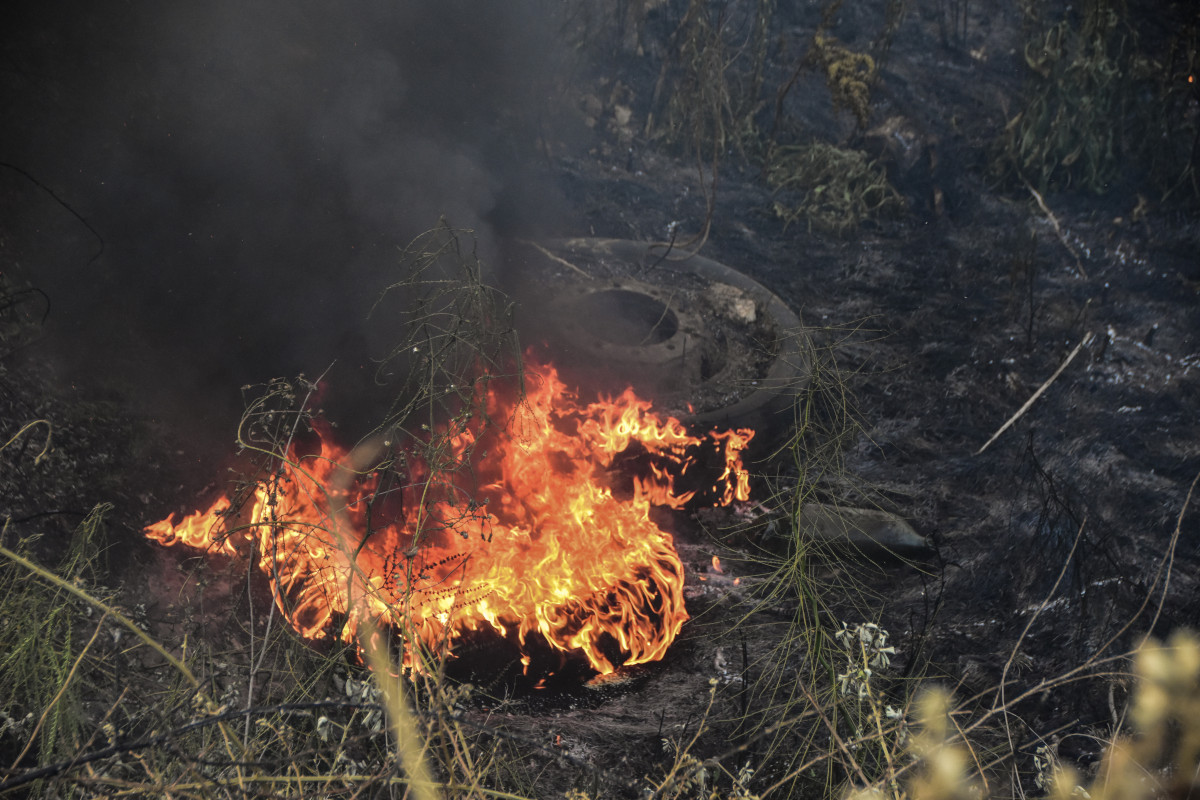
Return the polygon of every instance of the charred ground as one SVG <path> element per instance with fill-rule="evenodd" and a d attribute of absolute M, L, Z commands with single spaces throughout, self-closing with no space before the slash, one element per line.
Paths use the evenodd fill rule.
<path fill-rule="evenodd" d="M 851 434 L 828 401 L 817 416 L 842 434 L 839 468 L 810 487 L 819 499 L 882 506 L 907 518 L 936 548 L 913 563 L 824 556 L 809 568 L 824 623 L 878 621 L 897 648 L 886 692 L 900 704 L 918 676 L 953 686 L 968 710 L 991 707 L 1003 680 L 1013 695 L 1178 627 L 1199 627 L 1200 526 L 1190 488 L 1200 469 L 1200 230 L 1187 179 L 1165 201 L 1150 164 L 1134 146 L 1102 192 L 1089 191 L 1079 173 L 1004 173 L 1004 131 L 1038 86 L 1024 56 L 1032 22 L 1019 5 L 992 10 L 953 3 L 857 3 L 823 18 L 821 8 L 776 9 L 763 72 L 766 86 L 784 86 L 818 30 L 878 59 L 866 126 L 835 105 L 826 79 L 810 66 L 781 101 L 770 92 L 752 119 L 781 142 L 826 141 L 879 158 L 906 209 L 836 232 L 778 218 L 762 154 L 731 134 L 717 151 L 646 124 L 666 116 L 662 86 L 673 85 L 687 4 L 670 3 L 569 21 L 567 32 L 592 24 L 591 58 L 558 87 L 556 124 L 516 135 L 534 167 L 489 187 L 487 209 L 467 203 L 502 265 L 505 237 L 589 235 L 663 241 L 674 222 L 689 234 L 708 229 L 703 254 L 747 273 L 796 308 L 829 360 L 830 373 L 854 401 Z M 53 424 L 53 449 L 35 464 L 44 432 L 34 429 L 1 453 L 6 545 L 39 534 L 31 552 L 53 565 L 82 516 L 110 502 L 93 583 L 170 649 L 188 639 L 206 652 L 204 682 L 214 696 L 280 702 L 300 674 L 315 696 L 349 695 L 345 668 L 278 640 L 247 689 L 248 642 L 259 637 L 268 594 L 235 563 L 191 561 L 143 542 L 141 526 L 226 488 L 238 387 L 205 385 L 229 374 L 210 345 L 180 379 L 225 409 L 193 424 L 155 406 L 171 403 L 170 375 L 150 387 L 125 381 L 142 370 L 117 363 L 108 376 L 104 348 L 87 341 L 91 368 L 66 355 L 75 321 L 64 321 L 37 265 L 57 260 L 50 282 L 63 282 L 64 262 L 87 265 L 95 238 L 62 208 L 81 209 L 106 243 L 104 258 L 126 258 L 138 249 L 71 178 L 66 157 L 53 180 L 26 166 L 3 169 L 3 343 L 0 385 L 5 440 L 27 422 L 45 418 Z M 543 797 L 580 785 L 597 796 L 620 795 L 676 758 L 666 740 L 691 738 L 706 720 L 695 754 L 762 769 L 757 786 L 772 785 L 785 770 L 773 748 L 799 746 L 800 728 L 781 744 L 755 726 L 779 684 L 801 672 L 802 648 L 781 662 L 775 657 L 800 604 L 791 592 L 760 602 L 770 553 L 743 514 L 670 514 L 688 574 L 690 622 L 666 659 L 602 687 L 558 687 L 551 696 L 522 686 L 513 669 L 469 670 L 481 693 L 462 712 L 484 740 L 507 747 L 507 785 Z M 1013 709 L 1012 763 L 1026 776 L 1042 736 L 1083 768 L 1094 764 L 1129 691 L 1122 665 L 1096 662 L 1092 678 L 1034 693 Z M 131 740 L 184 718 L 178 708 L 158 719 L 115 703 L 128 685 L 141 694 L 168 693 L 161 657 L 112 637 L 95 646 L 102 677 L 78 695 L 82 725 L 57 753 L 99 748 L 104 714 Z M 63 41 L 12 52 L 5 74 L 12 97 L 29 98 Z M 789 491 L 809 475 L 802 457 L 819 446 L 798 441 L 794 450 L 761 464 L 760 496 Z M 1163 5 L 1132 20 L 1147 41 L 1171 41 L 1167 23 L 1197 26 L 1180 5 Z M 109 270 L 99 283 L 120 296 L 119 314 L 142 303 L 142 268 Z M 1027 412 L 982 453 L 978 451 L 1089 335 L 1087 344 Z M 531 184 L 554 198 L 548 223 L 527 200 Z M 487 163 L 472 135 L 462 183 L 476 187 L 473 163 Z M 161 321 L 132 314 L 124 333 L 146 337 Z M 239 377 L 265 346 L 234 350 Z M 64 305 L 91 320 L 95 309 L 72 292 Z M 1197 131 L 1195 96 L 1176 121 Z M 60 134 L 51 109 L 37 124 L 49 139 Z M 165 361 L 188 357 L 172 334 Z M 219 292 L 204 288 L 205 309 L 221 309 Z M 22 746 L 10 737 L 0 750 L 11 763 Z M 188 319 L 188 336 L 221 323 Z M 250 313 L 244 297 L 230 302 L 236 313 Z M 369 258 L 356 276 L 383 269 Z"/>

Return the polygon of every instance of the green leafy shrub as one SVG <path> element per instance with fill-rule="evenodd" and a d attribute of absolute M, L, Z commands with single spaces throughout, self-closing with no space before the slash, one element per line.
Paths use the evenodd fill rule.
<path fill-rule="evenodd" d="M 1165 50 L 1147 43 L 1139 28 L 1139 18 L 1119 0 L 1089 0 L 1078 13 L 1051 23 L 1041 21 L 1039 6 L 1027 4 L 1025 12 L 1030 31 L 1023 55 L 1030 72 L 1023 108 L 1009 120 L 999 140 L 995 169 L 1000 175 L 1035 186 L 1039 191 L 1079 189 L 1099 195 L 1130 181 L 1143 182 L 1166 197 L 1182 187 L 1191 187 L 1193 197 L 1200 197 L 1195 171 L 1200 125 L 1193 111 L 1197 44 L 1200 40 L 1200 11 L 1182 11 L 1189 21 L 1178 29 Z"/>

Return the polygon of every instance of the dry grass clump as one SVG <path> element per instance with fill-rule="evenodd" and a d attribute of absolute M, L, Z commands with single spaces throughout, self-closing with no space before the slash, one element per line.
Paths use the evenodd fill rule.
<path fill-rule="evenodd" d="M 1055 775 L 1051 796 L 1057 800 L 1087 796 L 1095 800 L 1136 800 L 1161 797 L 1186 798 L 1200 793 L 1200 639 L 1192 632 L 1176 631 L 1166 644 L 1148 640 L 1137 653 L 1133 664 L 1137 685 L 1129 715 L 1133 730 L 1130 734 L 1116 737 L 1109 745 L 1099 768 L 1085 788 L 1077 771 L 1069 767 L 1060 768 Z"/>
<path fill-rule="evenodd" d="M 789 225 L 803 220 L 809 228 L 843 235 L 856 228 L 865 220 L 897 214 L 907 208 L 904 199 L 890 184 L 883 166 L 869 160 L 863 152 L 820 142 L 778 147 L 773 150 L 767 166 L 767 179 L 779 198 L 774 204 L 775 214 Z"/>
<path fill-rule="evenodd" d="M 65 590 L 38 580 L 12 558 L 0 558 L 0 713 L 0 724 L 8 741 L 0 744 L 0 754 L 12 763 L 20 762 L 32 750 L 41 762 L 65 757 L 78 746 L 85 723 L 79 680 L 75 679 L 103 626 L 103 620 L 80 620 Z M 108 507 L 97 507 L 75 531 L 57 571 L 66 581 L 92 583 L 97 557 L 97 533 Z M 29 559 L 36 544 L 36 539 L 24 539 L 14 543 L 13 554 Z M 81 647 L 79 632 L 82 624 L 92 629 L 90 638 Z M 5 744 L 21 741 L 19 752 L 9 753 Z"/>
<path fill-rule="evenodd" d="M 1130 730 L 1113 736 L 1095 773 L 1086 780 L 1075 768 L 1055 763 L 1056 758 L 1043 758 L 1043 765 L 1049 767 L 1048 796 L 1057 800 L 1146 800 L 1153 798 L 1186 798 L 1200 792 L 1200 639 L 1192 632 L 1176 631 L 1165 645 L 1150 639 L 1134 654 L 1133 669 L 1136 686 L 1129 712 Z M 928 694 L 921 704 L 922 733 L 913 739 L 912 755 L 920 759 L 920 773 L 906 781 L 906 795 L 919 800 L 965 800 L 984 796 L 974 760 L 960 729 L 949 723 L 949 701 L 943 693 Z"/>
<path fill-rule="evenodd" d="M 759 0 L 743 11 L 731 6 L 715 6 L 702 0 L 691 0 L 667 46 L 668 52 L 657 81 L 645 133 L 715 165 L 731 147 L 743 153 L 758 151 L 758 133 L 755 116 L 762 106 L 760 98 L 768 49 L 768 33 L 774 10 L 772 0 Z"/>

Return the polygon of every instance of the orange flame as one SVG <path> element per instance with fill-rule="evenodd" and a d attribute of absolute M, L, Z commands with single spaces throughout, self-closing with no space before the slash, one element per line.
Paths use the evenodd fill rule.
<path fill-rule="evenodd" d="M 742 429 L 693 437 L 679 420 L 660 417 L 631 391 L 583 406 L 564 386 L 553 367 L 529 367 L 527 396 L 517 405 L 488 393 L 487 416 L 511 421 L 503 432 L 464 422 L 453 436 L 446 464 L 408 466 L 407 487 L 387 493 L 378 476 L 354 471 L 353 456 L 322 436 L 318 454 L 292 457 L 278 473 L 259 482 L 247 507 L 235 510 L 227 496 L 177 522 L 174 515 L 145 529 L 146 536 L 167 546 L 178 543 L 231 555 L 249 555 L 269 579 L 278 608 L 304 638 L 353 640 L 361 619 L 383 621 L 405 640 L 404 666 L 422 669 L 422 653 L 448 649 L 466 631 L 489 629 L 518 643 L 528 670 L 528 647 L 536 638 L 565 653 L 581 652 L 599 674 L 611 673 L 619 665 L 660 660 L 687 618 L 682 591 L 684 572 L 670 536 L 649 519 L 651 504 L 680 509 L 696 492 L 676 490 L 675 481 L 695 459 L 689 452 L 706 443 L 719 449 L 726 465 L 713 490 L 720 504 L 748 498 L 748 476 L 740 457 L 754 432 Z M 611 466 L 636 444 L 649 460 L 649 475 L 633 477 L 632 491 L 615 489 Z"/>

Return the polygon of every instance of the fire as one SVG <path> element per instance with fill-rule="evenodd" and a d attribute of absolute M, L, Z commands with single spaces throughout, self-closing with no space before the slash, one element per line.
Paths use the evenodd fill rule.
<path fill-rule="evenodd" d="M 713 491 L 718 504 L 748 498 L 748 476 L 740 457 L 754 432 L 738 430 L 695 436 L 676 418 L 662 418 L 631 391 L 584 405 L 565 387 L 554 368 L 531 366 L 526 373 L 527 393 L 518 404 L 488 392 L 487 418 L 509 421 L 503 428 L 484 425 L 468 415 L 447 432 L 448 451 L 436 465 L 408 463 L 404 488 L 383 488 L 379 474 L 356 468 L 356 454 L 338 447 L 322 431 L 318 453 L 292 454 L 280 471 L 259 482 L 246 506 L 237 510 L 227 496 L 176 522 L 175 515 L 146 528 L 146 536 L 165 545 L 177 544 L 251 558 L 269 581 L 279 609 L 303 638 L 353 640 L 361 620 L 380 621 L 402 638 L 405 667 L 422 669 L 427 653 L 450 651 L 455 640 L 470 631 L 490 630 L 517 643 L 528 669 L 531 645 L 542 642 L 563 653 L 581 652 L 599 674 L 611 673 L 618 666 L 660 660 L 687 618 L 683 597 L 684 570 L 670 536 L 649 518 L 652 504 L 680 508 L 696 494 L 675 487 L 703 445 L 717 450 L 725 464 Z M 649 463 L 628 487 L 613 466 L 619 455 Z"/>

